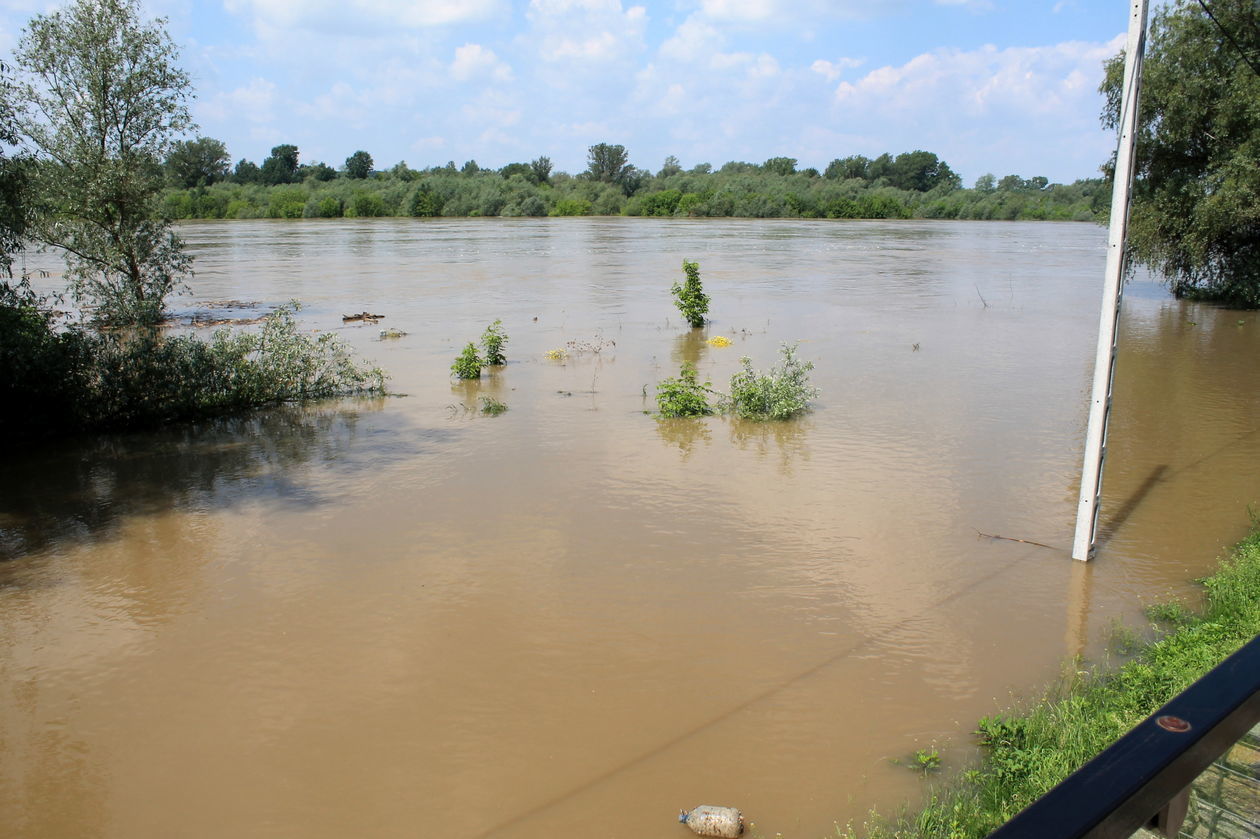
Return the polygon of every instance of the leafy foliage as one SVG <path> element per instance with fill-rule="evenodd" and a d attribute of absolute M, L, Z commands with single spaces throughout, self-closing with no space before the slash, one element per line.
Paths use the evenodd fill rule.
<path fill-rule="evenodd" d="M 364 151 L 360 150 L 355 152 L 345 160 L 345 169 L 347 177 L 355 179 L 365 179 L 371 174 L 374 163 L 371 155 Z"/>
<path fill-rule="evenodd" d="M 260 170 L 261 182 L 270 185 L 297 183 L 300 179 L 298 174 L 299 164 L 299 149 L 293 144 L 282 144 L 272 148 L 270 155 L 264 160 Z"/>
<path fill-rule="evenodd" d="M 188 75 L 176 66 L 177 51 L 159 20 L 142 22 L 137 0 L 77 0 L 64 10 L 32 17 L 14 55 L 19 74 L 14 92 L 15 124 L 23 143 L 36 153 L 39 165 L 33 167 L 33 193 L 42 199 L 29 233 L 41 242 L 63 249 L 74 294 L 87 305 L 95 305 L 98 318 L 115 323 L 154 323 L 161 317 L 165 298 L 190 271 L 191 261 L 167 221 L 160 217 L 158 204 L 163 178 L 161 164 L 176 137 L 192 125 L 187 103 L 192 94 Z"/>
<path fill-rule="evenodd" d="M 709 308 L 710 298 L 703 292 L 698 263 L 683 260 L 682 265 L 686 280 L 680 285 L 677 281 L 670 289 L 675 299 L 675 304 L 686 321 L 694 328 L 703 326 Z"/>
<path fill-rule="evenodd" d="M 808 372 L 814 368 L 812 362 L 801 362 L 796 356 L 796 347 L 784 344 L 781 348 L 782 361 L 765 374 L 755 372 L 748 357 L 741 358 L 742 369 L 733 375 L 730 382 L 730 406 L 733 413 L 742 418 L 756 420 L 780 420 L 790 418 L 808 410 L 808 402 L 818 395 L 817 389 L 808 384 Z"/>
<path fill-rule="evenodd" d="M 1128 235 L 1132 257 L 1162 273 L 1177 296 L 1207 297 L 1249 307 L 1260 306 L 1260 109 L 1260 78 L 1253 66 L 1260 57 L 1260 5 L 1239 0 L 1212 3 L 1216 24 L 1198 3 L 1181 0 L 1158 9 L 1150 28 L 1143 70 L 1134 187 Z M 1123 55 L 1110 59 L 1101 91 L 1106 95 L 1103 124 L 1115 128 L 1120 120 Z"/>
<path fill-rule="evenodd" d="M 504 413 L 508 410 L 508 406 L 503 402 L 492 397 L 481 397 L 480 401 L 481 407 L 480 411 L 482 415 L 491 416 L 498 416 Z"/>
<path fill-rule="evenodd" d="M 666 418 L 693 417 L 710 415 L 715 412 L 708 400 L 708 395 L 711 391 L 709 382 L 699 383 L 697 368 L 689 362 L 684 362 L 678 378 L 668 378 L 658 383 L 656 396 L 659 417 Z"/>
<path fill-rule="evenodd" d="M 509 164 L 496 171 L 449 164 L 416 171 L 401 163 L 366 179 L 355 179 L 321 164 L 297 167 L 293 186 L 275 185 L 261 191 L 262 171 L 248 160 L 240 162 L 230 182 L 187 192 L 185 198 L 168 197 L 165 206 L 175 218 L 253 218 L 273 216 L 268 191 L 296 188 L 304 191 L 305 216 L 324 216 L 325 198 L 334 198 L 346 214 L 354 205 L 354 195 L 367 191 L 380 197 L 379 215 L 420 217 L 629 215 L 666 217 L 933 218 L 1092 220 L 1105 204 L 1106 192 L 1099 178 L 1067 185 L 1049 184 L 1045 178 L 1010 176 L 983 189 L 961 189 L 945 162 L 925 151 L 871 160 L 860 157 L 834 161 L 822 178 L 810 167 L 787 175 L 791 158 L 771 159 L 766 165 L 728 164 L 716 173 L 707 163 L 685 170 L 672 155 L 656 176 L 625 165 L 620 182 L 595 178 L 589 170 L 578 177 L 552 170 L 549 158 Z"/>
<path fill-rule="evenodd" d="M 206 137 L 199 137 L 193 140 L 180 140 L 173 144 L 164 164 L 168 181 L 178 188 L 188 189 L 205 186 L 225 180 L 229 175 L 230 158 L 225 145 L 221 141 Z"/>
<path fill-rule="evenodd" d="M 506 364 L 507 359 L 504 352 L 504 348 L 508 341 L 508 337 L 502 326 L 501 320 L 496 319 L 492 325 L 488 326 L 481 337 L 481 344 L 485 354 L 484 363 L 488 366 L 498 366 Z"/>
<path fill-rule="evenodd" d="M 282 307 L 268 317 L 258 332 L 217 331 L 208 341 L 191 336 L 167 336 L 156 330 L 98 333 L 78 327 L 58 328 L 44 302 L 22 284 L 0 284 L 0 389 L 5 407 L 0 412 L 0 430 L 22 436 L 114 428 L 136 428 L 227 413 L 278 403 L 350 394 L 384 392 L 384 372 L 356 360 L 347 346 L 330 332 L 314 337 L 300 332 L 295 319 L 296 303 Z"/>
<path fill-rule="evenodd" d="M 451 366 L 452 373 L 459 379 L 464 380 L 477 379 L 481 377 L 484 360 L 479 356 L 475 343 L 469 342 Z"/>

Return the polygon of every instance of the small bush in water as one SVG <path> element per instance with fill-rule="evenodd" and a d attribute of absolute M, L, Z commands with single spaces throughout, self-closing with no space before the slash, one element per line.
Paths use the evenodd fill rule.
<path fill-rule="evenodd" d="M 739 417 L 754 420 L 786 419 L 806 411 L 809 400 L 817 396 L 818 391 L 808 383 L 808 372 L 814 368 L 812 362 L 801 362 L 796 357 L 796 346 L 781 346 L 782 362 L 763 374 L 755 372 L 748 357 L 741 358 L 743 369 L 733 375 L 730 382 L 730 410 Z"/>
<path fill-rule="evenodd" d="M 709 306 L 710 299 L 703 291 L 699 274 L 698 263 L 683 260 L 685 279 L 684 284 L 675 283 L 671 289 L 677 307 L 682 315 L 693 328 L 703 326 Z"/>
<path fill-rule="evenodd" d="M 483 415 L 492 416 L 496 416 L 500 415 L 508 410 L 508 406 L 503 402 L 491 397 L 481 397 L 481 407 L 480 411 Z"/>
<path fill-rule="evenodd" d="M 668 378 L 657 384 L 658 416 L 665 418 L 704 416 L 715 413 L 708 401 L 709 383 L 700 384 L 697 380 L 697 368 L 689 362 L 684 362 L 678 378 Z"/>
<path fill-rule="evenodd" d="M 498 366 L 506 364 L 506 357 L 503 350 L 508 341 L 508 337 L 502 326 L 501 320 L 496 319 L 493 324 L 487 327 L 481 338 L 482 347 L 485 353 L 484 363 L 489 366 Z"/>
<path fill-rule="evenodd" d="M 484 360 L 479 355 L 475 343 L 469 342 L 461 353 L 455 360 L 451 366 L 451 370 L 456 377 L 463 380 L 480 378 Z"/>

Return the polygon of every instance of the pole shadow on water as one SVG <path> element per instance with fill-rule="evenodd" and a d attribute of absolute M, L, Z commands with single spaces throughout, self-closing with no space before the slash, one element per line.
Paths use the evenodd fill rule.
<path fill-rule="evenodd" d="M 382 411 L 385 400 L 377 398 L 300 406 L 285 406 L 142 433 L 96 435 L 35 445 L 6 464 L 7 480 L 0 484 L 0 564 L 81 542 L 106 537 L 118 530 L 127 519 L 182 509 L 226 509 L 257 501 L 303 509 L 336 501 L 311 482 L 309 466 L 317 463 L 322 475 L 353 476 L 378 467 L 382 460 L 392 461 L 421 454 L 458 430 L 416 430 L 400 412 Z"/>
<path fill-rule="evenodd" d="M 1095 541 L 1096 546 L 1100 546 L 1111 539 L 1119 528 L 1124 524 L 1147 497 L 1156 485 L 1163 480 L 1170 467 L 1166 464 L 1160 464 L 1152 469 L 1142 483 L 1115 512 L 1106 522 L 1100 525 Z"/>

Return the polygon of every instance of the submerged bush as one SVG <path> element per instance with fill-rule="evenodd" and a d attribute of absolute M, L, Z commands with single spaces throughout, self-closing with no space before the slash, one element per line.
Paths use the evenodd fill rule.
<path fill-rule="evenodd" d="M 689 362 L 684 362 L 678 378 L 668 378 L 657 384 L 657 394 L 658 416 L 664 418 L 691 417 L 711 415 L 715 412 L 708 402 L 710 382 L 700 384 L 697 379 L 697 368 Z"/>
<path fill-rule="evenodd" d="M 0 428 L 20 434 L 43 435 L 84 430 L 138 428 L 228 413 L 277 403 L 351 394 L 384 392 L 384 372 L 355 359 L 348 347 L 331 332 L 314 337 L 300 333 L 295 319 L 296 301 L 269 315 L 258 332 L 217 331 L 208 341 L 192 336 L 169 336 L 156 329 L 101 334 L 75 325 L 58 330 L 50 313 L 29 291 L 0 283 L 0 368 L 5 408 L 0 414 Z"/>
<path fill-rule="evenodd" d="M 730 382 L 730 410 L 739 417 L 753 420 L 786 419 L 806 411 L 809 400 L 816 397 L 819 391 L 808 383 L 808 372 L 814 368 L 812 362 L 801 362 L 796 357 L 796 347 L 784 344 L 781 348 L 782 362 L 763 374 L 755 372 L 748 357 L 740 359 L 744 368 L 733 375 Z"/>
<path fill-rule="evenodd" d="M 452 372 L 457 378 L 462 380 L 477 379 L 481 377 L 481 373 L 484 363 L 478 352 L 475 343 L 469 342 L 459 356 L 457 356 L 451 367 Z"/>
<path fill-rule="evenodd" d="M 709 306 L 710 299 L 703 291 L 697 263 L 684 260 L 682 265 L 686 279 L 683 284 L 674 283 L 670 291 L 675 298 L 675 304 L 684 318 L 693 328 L 703 326 Z"/>
<path fill-rule="evenodd" d="M 492 325 L 488 326 L 481 337 L 481 345 L 485 353 L 484 364 L 490 366 L 500 366 L 506 364 L 506 357 L 503 350 L 508 341 L 508 337 L 502 326 L 501 320 L 496 319 Z"/>

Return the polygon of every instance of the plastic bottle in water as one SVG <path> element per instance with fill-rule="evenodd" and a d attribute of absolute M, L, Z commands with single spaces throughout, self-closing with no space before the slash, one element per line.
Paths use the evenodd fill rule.
<path fill-rule="evenodd" d="M 701 805 L 689 811 L 684 810 L 679 813 L 679 821 L 685 824 L 694 832 L 702 836 L 721 837 L 729 839 L 740 836 L 744 827 L 742 813 L 737 808 L 709 805 Z"/>

